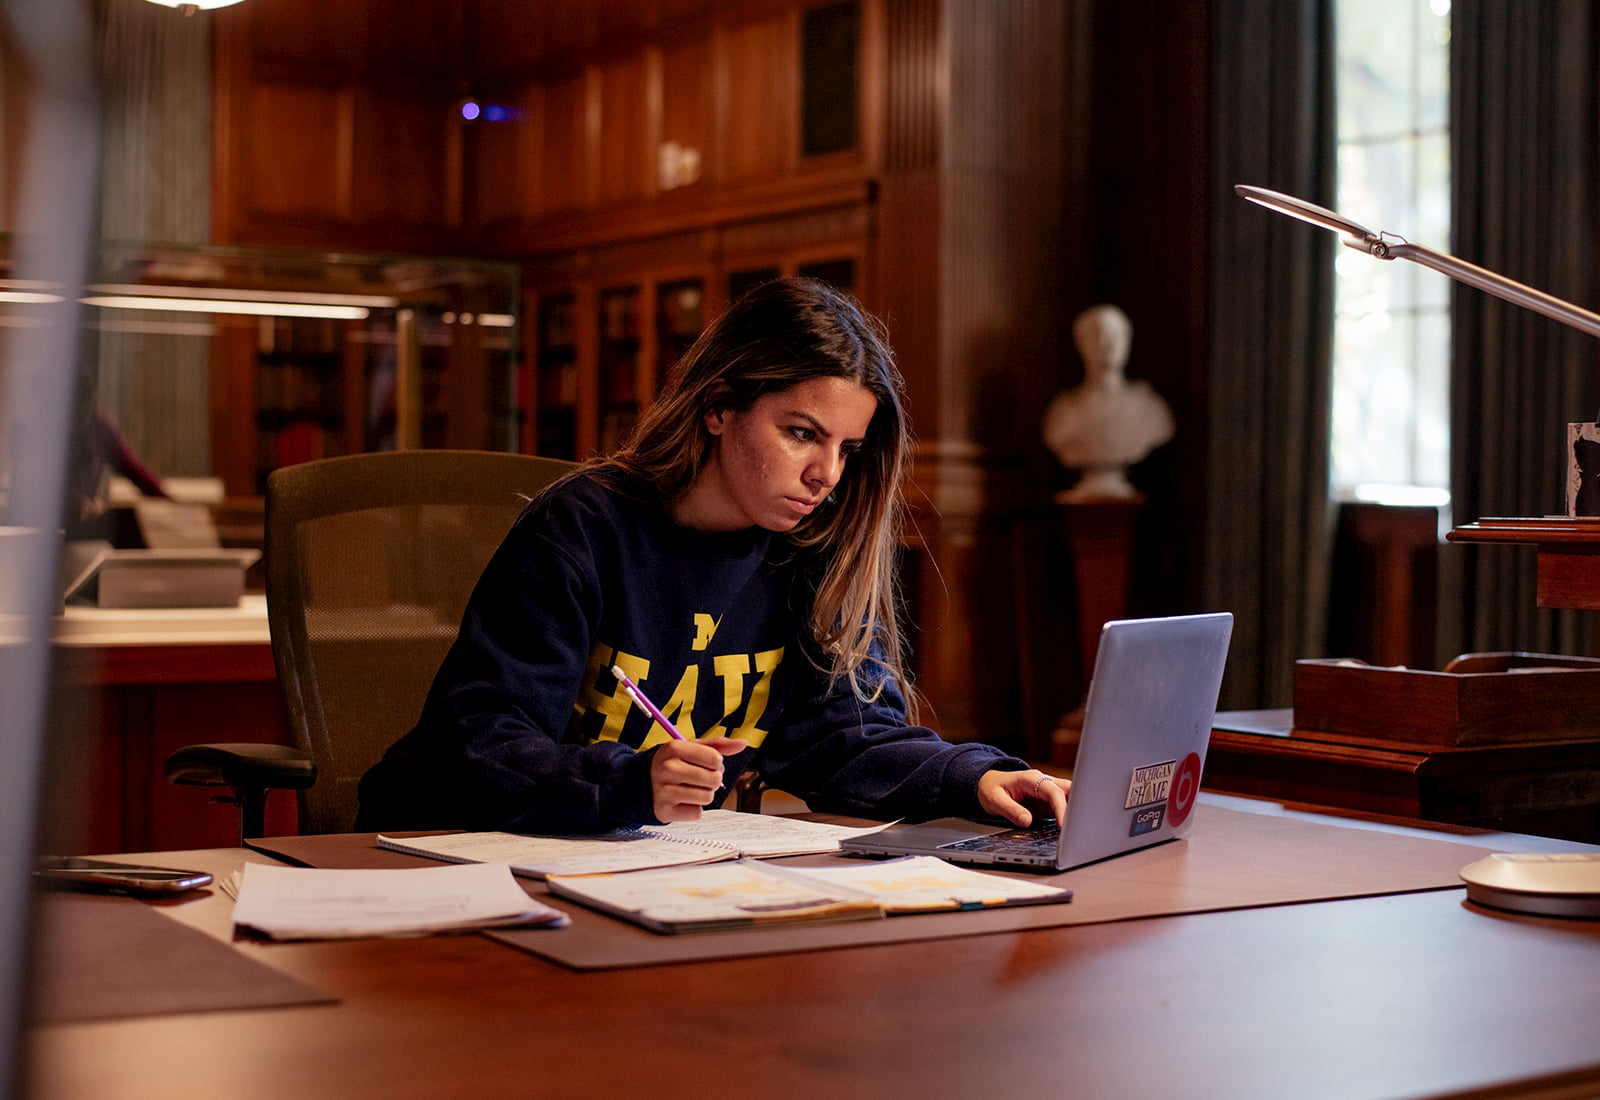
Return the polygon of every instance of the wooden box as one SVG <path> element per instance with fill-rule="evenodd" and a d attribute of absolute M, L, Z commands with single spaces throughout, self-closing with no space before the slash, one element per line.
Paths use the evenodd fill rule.
<path fill-rule="evenodd" d="M 1314 659 L 1296 661 L 1293 726 L 1298 730 L 1330 732 L 1380 739 L 1450 746 L 1489 745 L 1600 738 L 1600 659 L 1524 653 L 1484 653 L 1459 656 L 1441 672 L 1372 666 L 1352 660 Z"/>

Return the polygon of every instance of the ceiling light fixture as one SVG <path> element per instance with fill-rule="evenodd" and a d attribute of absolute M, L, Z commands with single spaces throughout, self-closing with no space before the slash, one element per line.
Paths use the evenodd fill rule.
<path fill-rule="evenodd" d="M 203 9 L 207 10 L 225 7 L 241 2 L 241 0 L 149 0 L 149 2 L 176 9 L 185 15 L 192 15 Z"/>
<path fill-rule="evenodd" d="M 87 297 L 79 299 L 85 304 L 102 308 L 112 308 L 163 311 L 361 320 L 369 316 L 369 309 L 362 307 L 288 302 L 169 298 L 152 296 L 116 296 Z"/>

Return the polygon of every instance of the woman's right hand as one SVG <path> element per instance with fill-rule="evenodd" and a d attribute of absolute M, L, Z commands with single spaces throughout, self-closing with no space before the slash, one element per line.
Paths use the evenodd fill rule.
<path fill-rule="evenodd" d="M 701 740 L 669 741 L 657 747 L 651 765 L 653 812 L 662 823 L 699 820 L 705 807 L 711 804 L 723 783 L 723 758 L 743 751 L 749 747 L 747 742 L 723 738 L 709 738 Z"/>

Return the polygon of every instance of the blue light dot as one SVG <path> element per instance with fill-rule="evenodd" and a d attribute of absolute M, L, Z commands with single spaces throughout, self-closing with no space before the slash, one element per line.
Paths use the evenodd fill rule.
<path fill-rule="evenodd" d="M 475 120 L 479 117 L 480 111 L 480 105 L 474 100 L 466 100 L 461 107 L 461 113 L 464 119 L 471 121 Z"/>

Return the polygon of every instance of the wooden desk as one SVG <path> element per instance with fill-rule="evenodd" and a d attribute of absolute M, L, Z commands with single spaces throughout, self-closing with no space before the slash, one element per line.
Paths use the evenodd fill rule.
<path fill-rule="evenodd" d="M 289 742 L 272 657 L 264 596 L 247 594 L 237 608 L 128 610 L 69 607 L 55 626 L 55 652 L 63 715 L 56 728 L 82 733 L 74 758 L 84 762 L 61 796 L 90 811 L 78 850 L 135 850 L 193 848 L 235 843 L 238 835 L 237 810 L 211 803 L 215 790 L 168 785 L 161 770 L 167 754 L 184 745 L 206 742 Z M 279 794 L 269 802 L 267 831 L 291 833 L 296 828 L 293 796 Z"/>
<path fill-rule="evenodd" d="M 342 998 L 343 1004 L 43 1027 L 29 1038 L 31 1097 L 170 1097 L 194 1081 L 206 1094 L 234 1098 L 331 1097 L 702 1096 L 721 1087 L 771 1097 L 1376 1097 L 1439 1095 L 1503 1088 L 1506 1097 L 1590 1095 L 1600 1085 L 1600 923 L 1500 915 L 1468 906 L 1461 890 L 1429 892 L 638 970 L 575 973 L 476 936 L 275 945 L 240 943 L 239 949 Z M 229 902 L 216 895 L 167 908 L 169 915 L 226 937 Z M 239 865 L 246 852 L 168 853 L 161 862 L 223 871 Z M 1551 843 L 1491 837 L 1474 841 L 1504 848 Z"/>
<path fill-rule="evenodd" d="M 1600 741 L 1580 741 L 1453 747 L 1297 730 L 1291 737 L 1292 710 L 1220 712 L 1207 757 L 1204 782 L 1209 789 L 1269 798 L 1281 798 L 1352 810 L 1600 843 Z"/>

